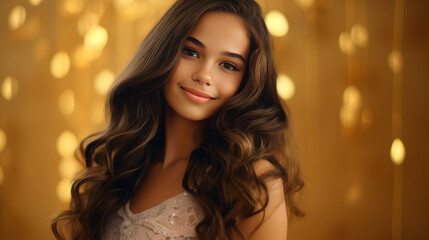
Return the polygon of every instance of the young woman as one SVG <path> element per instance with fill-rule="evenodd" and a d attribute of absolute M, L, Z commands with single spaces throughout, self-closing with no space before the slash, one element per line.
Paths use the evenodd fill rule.
<path fill-rule="evenodd" d="M 109 123 L 103 131 L 90 135 L 79 145 L 86 165 L 85 171 L 73 182 L 70 210 L 63 212 L 53 221 L 52 229 L 57 239 L 265 239 L 286 239 L 287 229 L 287 215 L 302 215 L 291 197 L 303 187 L 297 162 L 290 155 L 290 132 L 289 121 L 276 90 L 276 74 L 270 47 L 269 36 L 258 5 L 252 0 L 178 0 L 168 11 L 144 40 L 130 63 L 118 78 L 109 95 L 108 109 Z"/>

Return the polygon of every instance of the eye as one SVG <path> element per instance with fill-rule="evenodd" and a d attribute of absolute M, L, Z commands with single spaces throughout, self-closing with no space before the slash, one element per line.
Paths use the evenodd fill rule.
<path fill-rule="evenodd" d="M 220 65 L 226 69 L 232 71 L 239 71 L 239 68 L 233 64 L 231 63 L 225 62 L 227 63 L 221 63 Z"/>
<path fill-rule="evenodd" d="M 183 49 L 183 52 L 184 54 L 189 56 L 198 58 L 199 57 L 197 52 L 194 50 L 190 48 L 186 47 Z"/>

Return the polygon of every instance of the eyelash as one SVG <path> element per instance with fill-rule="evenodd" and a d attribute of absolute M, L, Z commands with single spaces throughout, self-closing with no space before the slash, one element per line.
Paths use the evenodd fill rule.
<path fill-rule="evenodd" d="M 222 67 L 226 68 L 227 70 L 235 71 L 239 71 L 238 66 L 237 68 L 234 64 L 230 63 L 226 62 L 228 63 L 221 63 L 221 65 L 224 65 Z M 226 67 L 225 66 L 226 64 L 228 66 Z"/>
<path fill-rule="evenodd" d="M 230 71 L 239 71 L 239 69 L 235 64 L 228 62 L 223 62 L 225 63 L 221 63 L 221 66 L 226 69 Z M 185 47 L 182 52 L 188 56 L 195 57 L 199 58 L 198 54 L 194 49 L 187 47 Z"/>
<path fill-rule="evenodd" d="M 198 57 L 199 57 L 197 52 L 194 50 L 190 48 L 186 47 L 183 49 L 184 54 L 186 54 L 186 55 L 194 57 L 193 54 L 194 54 Z"/>

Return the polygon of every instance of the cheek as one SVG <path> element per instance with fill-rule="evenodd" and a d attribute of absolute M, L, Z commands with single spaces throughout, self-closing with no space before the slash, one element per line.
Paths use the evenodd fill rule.
<path fill-rule="evenodd" d="M 240 85 L 242 80 L 240 79 L 242 78 L 241 76 L 238 78 L 234 78 L 226 79 L 226 81 L 224 81 L 224 83 L 219 86 L 219 90 L 220 90 L 222 94 L 222 98 L 225 100 L 229 99 L 230 97 L 234 96 L 238 89 Z"/>
<path fill-rule="evenodd" d="M 178 82 L 179 81 L 188 74 L 188 71 L 190 68 L 186 62 L 181 59 L 182 60 L 179 60 L 172 72 L 170 77 L 172 81 Z"/>

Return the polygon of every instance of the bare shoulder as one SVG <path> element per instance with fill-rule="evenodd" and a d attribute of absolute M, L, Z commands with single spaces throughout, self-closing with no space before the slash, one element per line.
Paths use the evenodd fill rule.
<path fill-rule="evenodd" d="M 265 210 L 265 217 L 263 211 L 237 224 L 237 228 L 250 240 L 263 240 L 267 239 L 276 240 L 285 240 L 287 236 L 287 214 L 283 188 L 283 181 L 279 178 L 266 180 L 266 184 L 268 189 L 268 204 Z M 255 173 L 259 176 L 275 168 L 268 160 L 260 160 L 254 164 Z M 240 239 L 238 234 L 231 239 Z M 265 201 L 266 196 L 262 196 L 260 200 Z M 262 219 L 262 223 L 258 229 L 257 226 L 261 223 Z"/>

